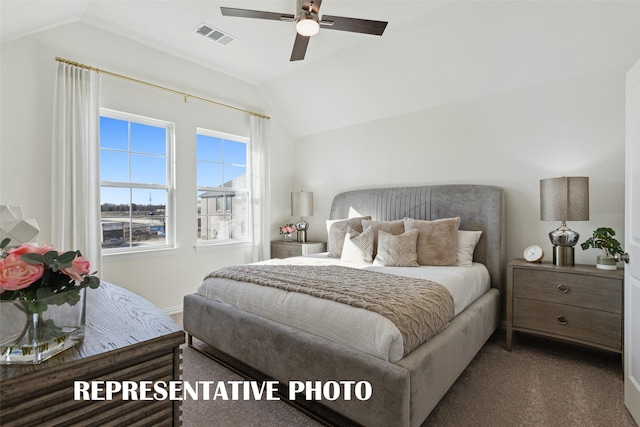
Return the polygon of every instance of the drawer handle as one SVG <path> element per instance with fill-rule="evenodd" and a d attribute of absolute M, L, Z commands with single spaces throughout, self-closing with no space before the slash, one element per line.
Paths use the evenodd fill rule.
<path fill-rule="evenodd" d="M 569 287 L 563 284 L 559 284 L 558 283 L 557 288 L 561 293 L 567 293 L 569 291 Z"/>
<path fill-rule="evenodd" d="M 562 325 L 567 325 L 568 323 L 568 322 L 564 316 L 558 316 L 557 321 Z"/>

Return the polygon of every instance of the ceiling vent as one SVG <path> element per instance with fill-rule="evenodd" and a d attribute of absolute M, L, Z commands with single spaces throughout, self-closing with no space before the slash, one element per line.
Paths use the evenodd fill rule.
<path fill-rule="evenodd" d="M 227 46 L 238 39 L 212 26 L 205 23 L 201 23 L 197 28 L 193 30 L 193 32 L 202 36 L 225 46 Z"/>

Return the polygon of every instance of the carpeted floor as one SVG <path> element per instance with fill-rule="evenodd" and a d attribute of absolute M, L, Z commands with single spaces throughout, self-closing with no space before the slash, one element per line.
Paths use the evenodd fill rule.
<path fill-rule="evenodd" d="M 422 427 L 443 426 L 503 426 L 568 427 L 603 426 L 636 427 L 623 402 L 623 374 L 620 355 L 580 347 L 520 334 L 515 337 L 512 352 L 504 350 L 504 330 L 495 333 L 425 421 Z M 194 401 L 186 400 L 183 404 L 183 422 L 185 427 L 216 426 L 316 426 L 320 424 L 282 401 Z M 185 347 L 183 357 L 183 379 L 187 381 L 219 381 L 238 380 L 242 378 L 193 349 Z"/>

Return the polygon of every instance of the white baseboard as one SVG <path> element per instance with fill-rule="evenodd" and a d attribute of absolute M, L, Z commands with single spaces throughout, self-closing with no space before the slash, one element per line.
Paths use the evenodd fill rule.
<path fill-rule="evenodd" d="M 183 306 L 181 305 L 177 306 L 176 306 L 163 309 L 163 310 L 166 314 L 171 315 L 178 314 L 183 312 Z"/>

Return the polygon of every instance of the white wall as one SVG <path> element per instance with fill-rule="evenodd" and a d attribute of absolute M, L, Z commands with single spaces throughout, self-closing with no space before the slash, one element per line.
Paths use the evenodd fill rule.
<path fill-rule="evenodd" d="M 2 45 L 1 63 L 0 204 L 22 205 L 26 218 L 36 218 L 41 228 L 38 242 L 49 242 L 51 234 L 50 215 L 51 136 L 54 83 L 57 56 L 247 109 L 271 115 L 272 217 L 276 220 L 288 218 L 289 194 L 292 189 L 293 168 L 290 156 L 284 155 L 293 151 L 293 142 L 278 117 L 271 114 L 270 107 L 254 86 L 113 35 L 85 24 L 75 23 Z M 185 103 L 182 97 L 104 75 L 102 81 L 102 103 L 104 107 L 169 121 L 176 123 L 177 205 L 178 249 L 169 253 L 160 253 L 154 256 L 135 256 L 128 259 L 104 257 L 102 270 L 98 274 L 102 279 L 122 286 L 146 298 L 163 309 L 174 310 L 181 306 L 183 296 L 194 291 L 206 273 L 218 267 L 250 261 L 250 247 L 234 246 L 196 251 L 195 128 L 199 126 L 248 137 L 249 115 L 194 100 Z M 273 225 L 272 230 L 275 236 L 278 230 Z"/>
<path fill-rule="evenodd" d="M 588 176 L 590 180 L 590 221 L 568 223 L 569 227 L 581 233 L 580 243 L 598 226 L 613 226 L 621 240 L 623 235 L 624 181 L 624 79 L 626 68 L 616 68 L 600 72 L 511 91 L 300 138 L 296 142 L 296 188 L 314 192 L 316 215 L 310 219 L 310 240 L 326 239 L 325 223 L 334 194 L 345 190 L 383 186 L 459 183 L 475 183 L 502 186 L 506 191 L 507 219 L 507 253 L 509 259 L 521 256 L 526 245 L 537 244 L 544 249 L 547 261 L 553 256 L 547 233 L 558 227 L 560 223 L 539 221 L 539 179 L 561 176 Z M 593 264 L 598 251 L 593 249 L 586 251 L 576 247 L 577 262 Z"/>
<path fill-rule="evenodd" d="M 569 223 L 585 239 L 597 226 L 611 226 L 623 237 L 624 140 L 624 75 L 627 67 L 619 67 L 397 116 L 291 140 L 276 107 L 262 97 L 255 87 L 78 22 L 2 45 L 1 59 L 0 204 L 22 204 L 27 217 L 36 217 L 41 225 L 40 243 L 50 238 L 50 145 L 55 55 L 271 115 L 271 200 L 272 230 L 275 238 L 278 225 L 289 220 L 289 192 L 299 190 L 314 191 L 315 214 L 311 219 L 310 240 L 326 240 L 325 223 L 333 196 L 343 190 L 381 186 L 447 183 L 476 183 L 496 185 L 506 188 L 508 258 L 519 257 L 527 244 L 541 244 L 550 260 L 550 245 L 546 234 L 559 224 L 539 221 L 539 179 L 551 177 L 585 175 L 591 178 L 591 221 Z M 190 128 L 203 121 L 217 130 L 234 133 L 246 131 L 245 117 L 151 90 L 104 76 L 103 91 L 105 106 L 182 123 L 177 132 L 179 148 L 176 159 L 181 172 L 177 179 L 178 189 L 179 249 L 172 255 L 105 263 L 99 276 L 136 292 L 166 310 L 181 306 L 183 294 L 192 292 L 207 272 L 219 266 L 248 261 L 247 248 L 194 251 L 195 235 L 188 232 L 194 222 L 195 174 L 189 167 L 195 156 Z M 597 251 L 576 249 L 578 262 L 593 263 Z"/>

